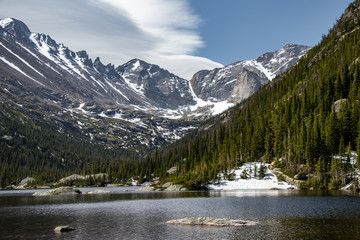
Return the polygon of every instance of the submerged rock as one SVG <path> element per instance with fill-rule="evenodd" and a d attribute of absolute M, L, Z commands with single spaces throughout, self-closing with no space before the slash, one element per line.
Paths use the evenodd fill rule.
<path fill-rule="evenodd" d="M 76 230 L 76 229 L 66 225 L 67 226 L 59 226 L 54 229 L 55 232 L 60 233 L 64 232 L 68 232 Z"/>
<path fill-rule="evenodd" d="M 189 217 L 185 218 L 173 220 L 170 220 L 166 222 L 167 224 L 180 225 L 191 225 L 212 226 L 219 227 L 232 226 L 240 227 L 247 226 L 253 226 L 258 224 L 258 222 L 242 220 L 237 219 L 221 218 L 201 217 Z"/>
<path fill-rule="evenodd" d="M 112 192 L 108 190 L 104 190 L 100 189 L 98 190 L 96 190 L 88 192 L 87 194 L 109 194 Z"/>
<path fill-rule="evenodd" d="M 53 189 L 47 192 L 36 192 L 32 195 L 35 196 L 43 196 L 60 195 L 75 195 L 83 193 L 79 190 L 75 188 L 69 187 L 58 187 L 60 188 Z"/>

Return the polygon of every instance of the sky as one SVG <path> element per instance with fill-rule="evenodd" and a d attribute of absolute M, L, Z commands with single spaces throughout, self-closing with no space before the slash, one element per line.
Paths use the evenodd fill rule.
<path fill-rule="evenodd" d="M 136 58 L 158 65 L 183 78 L 190 79 L 194 73 L 200 70 L 221 67 L 241 60 L 254 59 L 265 53 L 277 50 L 289 43 L 311 46 L 315 46 L 334 24 L 352 0 L 304 0 L 300 1 L 288 0 L 130 0 L 0 0 L 0 18 L 12 17 L 22 21 L 34 32 L 47 34 L 59 43 L 63 43 L 73 51 L 86 50 L 92 59 L 99 57 L 105 66 L 108 62 L 117 66 Z"/>

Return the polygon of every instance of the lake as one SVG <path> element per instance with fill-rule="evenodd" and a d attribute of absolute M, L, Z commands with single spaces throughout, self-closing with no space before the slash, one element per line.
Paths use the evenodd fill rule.
<path fill-rule="evenodd" d="M 205 191 L 183 192 L 136 192 L 136 187 L 124 188 L 105 188 L 113 192 L 111 194 L 97 195 L 61 196 L 32 197 L 34 190 L 0 191 L 0 238 L 9 239 L 158 239 L 360 239 L 360 193 L 333 191 L 299 191 L 295 190 L 279 191 L 274 190 L 254 191 L 250 190 L 242 191 Z M 240 219 L 258 221 L 260 225 L 248 227 L 212 227 L 165 225 L 167 220 L 189 217 L 200 217 L 202 216 Z M 72 232 L 59 234 L 54 232 L 54 228 L 60 225 L 69 225 L 78 229 Z M 94 190 L 79 188 L 83 191 Z"/>

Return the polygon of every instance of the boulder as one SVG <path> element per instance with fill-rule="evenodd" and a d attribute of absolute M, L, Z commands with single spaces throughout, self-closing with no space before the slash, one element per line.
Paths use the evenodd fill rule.
<path fill-rule="evenodd" d="M 136 190 L 138 191 L 154 191 L 155 189 L 153 186 L 147 185 L 142 187 L 138 189 Z"/>
<path fill-rule="evenodd" d="M 60 179 L 58 183 L 60 184 L 64 184 L 64 183 L 73 181 L 78 180 L 85 180 L 90 178 L 97 179 L 101 178 L 108 179 L 108 174 L 103 173 L 99 173 L 97 174 L 93 174 L 82 176 L 84 175 L 74 174 L 64 178 Z"/>
<path fill-rule="evenodd" d="M 286 183 L 287 183 L 294 186 L 299 189 L 300 189 L 302 184 L 306 182 L 303 180 L 297 180 L 286 175 L 282 172 L 280 168 L 275 168 L 271 171 L 280 179 L 284 179 Z"/>
<path fill-rule="evenodd" d="M 237 219 L 221 218 L 201 217 L 188 217 L 186 218 L 178 219 L 174 220 L 170 220 L 166 222 L 167 224 L 178 225 L 191 225 L 196 226 L 194 225 L 207 226 L 221 227 L 230 226 L 235 226 L 237 227 L 242 226 L 240 227 L 247 226 L 253 226 L 258 224 L 258 222 L 242 220 Z"/>
<path fill-rule="evenodd" d="M 48 196 L 52 195 L 48 192 L 36 192 L 31 195 L 35 196 Z"/>
<path fill-rule="evenodd" d="M 349 100 L 347 99 L 340 99 L 336 101 L 333 103 L 333 108 L 336 114 L 339 115 L 341 110 L 341 105 Z"/>
<path fill-rule="evenodd" d="M 77 179 L 85 180 L 85 177 L 81 175 L 76 174 L 72 174 L 74 175 L 71 175 L 67 177 L 63 178 L 59 180 L 59 184 L 62 184 L 68 181 L 79 180 Z"/>
<path fill-rule="evenodd" d="M 181 185 L 178 185 L 170 183 L 167 183 L 163 185 L 164 190 L 167 191 L 186 191 L 189 190 L 185 188 Z"/>
<path fill-rule="evenodd" d="M 69 187 L 58 187 L 60 188 L 53 189 L 47 192 L 36 192 L 32 195 L 35 196 L 43 196 L 60 195 L 77 195 L 82 193 L 81 191 L 75 188 Z"/>
<path fill-rule="evenodd" d="M 175 166 L 173 167 L 168 170 L 167 169 L 167 174 L 171 175 L 176 173 L 178 169 L 177 166 Z"/>
<path fill-rule="evenodd" d="M 26 188 L 28 184 L 34 182 L 35 180 L 34 178 L 28 177 L 24 179 L 19 183 L 20 184 L 16 187 L 14 188 L 18 189 L 22 189 Z"/>
<path fill-rule="evenodd" d="M 170 182 L 168 182 L 162 185 L 163 188 L 167 188 L 173 184 Z"/>
<path fill-rule="evenodd" d="M 58 226 L 53 230 L 57 233 L 68 232 L 76 230 L 76 229 L 66 225 L 67 226 Z"/>
<path fill-rule="evenodd" d="M 98 190 L 96 190 L 88 192 L 87 194 L 109 194 L 112 192 L 108 190 L 104 190 L 100 189 Z"/>

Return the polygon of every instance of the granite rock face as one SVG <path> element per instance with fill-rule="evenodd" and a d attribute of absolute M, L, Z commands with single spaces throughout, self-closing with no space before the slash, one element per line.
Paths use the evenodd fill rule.
<path fill-rule="evenodd" d="M 35 181 L 35 179 L 31 177 L 28 177 L 24 179 L 19 183 L 19 185 L 14 188 L 19 189 L 25 189 L 28 185 L 29 184 L 30 184 Z"/>
<path fill-rule="evenodd" d="M 216 102 L 225 101 L 237 103 L 253 94 L 260 88 L 277 76 L 285 71 L 296 63 L 302 56 L 306 54 L 310 47 L 292 44 L 287 44 L 282 48 L 274 52 L 266 53 L 256 59 L 250 60 L 240 61 L 236 63 L 228 65 L 223 68 L 218 68 L 210 71 L 206 70 L 200 71 L 193 76 L 191 83 L 194 93 L 200 98 L 205 101 L 214 101 Z"/>

